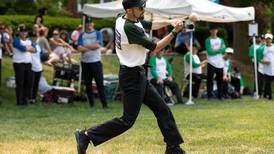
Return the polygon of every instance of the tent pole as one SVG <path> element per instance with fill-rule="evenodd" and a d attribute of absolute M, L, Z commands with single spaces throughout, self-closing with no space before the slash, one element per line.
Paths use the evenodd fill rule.
<path fill-rule="evenodd" d="M 258 65 L 257 61 L 256 46 L 255 48 L 256 44 L 256 37 L 257 36 L 253 35 L 253 48 L 254 52 L 253 50 L 254 54 L 254 66 L 255 80 L 255 86 L 256 92 L 254 96 L 255 99 L 259 99 L 258 86 L 258 72 L 257 69 L 258 71 L 257 65 L 258 67 L 257 63 Z"/>
<path fill-rule="evenodd" d="M 189 79 L 189 99 L 187 103 L 185 104 L 188 105 L 193 105 L 194 103 L 192 100 L 192 59 L 193 53 L 192 55 L 193 47 L 193 31 L 191 31 L 189 32 L 190 36 L 190 48 L 189 46 L 190 50 L 190 65 L 188 66 L 190 66 L 189 70 L 190 68 Z"/>
<path fill-rule="evenodd" d="M 82 68 L 81 63 L 80 61 L 79 67 L 79 71 L 78 86 L 78 93 L 82 92 L 81 91 L 81 87 L 82 77 Z M 83 15 L 82 18 L 82 26 L 83 24 L 82 28 L 82 32 L 85 32 L 85 27 L 86 15 Z"/>

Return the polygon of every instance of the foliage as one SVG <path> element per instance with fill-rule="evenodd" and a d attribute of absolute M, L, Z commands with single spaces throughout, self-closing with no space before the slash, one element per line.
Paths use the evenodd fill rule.
<path fill-rule="evenodd" d="M 231 6 L 242 7 L 250 6 L 254 6 L 255 10 L 255 19 L 259 24 L 259 32 L 262 33 L 266 33 L 267 31 L 271 31 L 274 27 L 272 27 L 272 23 L 269 21 L 273 21 L 274 20 L 270 20 L 274 17 L 274 10 L 273 12 L 274 5 L 273 0 L 241 0 L 235 1 L 227 0 L 223 0 L 223 4 Z"/>
<path fill-rule="evenodd" d="M 55 17 L 45 16 L 44 19 L 44 25 L 48 27 L 51 31 L 52 30 L 55 28 L 64 29 L 68 31 L 72 31 L 73 30 L 80 24 L 81 24 L 81 20 L 80 18 L 62 17 Z M 1 22 L 14 27 L 17 27 L 18 24 L 25 23 L 27 25 L 30 30 L 34 22 L 34 16 L 18 15 L 6 15 L 4 16 L 0 16 L 0 24 Z M 94 19 L 95 27 L 97 29 L 99 29 L 105 27 L 111 27 L 114 25 L 114 21 L 110 19 Z"/>

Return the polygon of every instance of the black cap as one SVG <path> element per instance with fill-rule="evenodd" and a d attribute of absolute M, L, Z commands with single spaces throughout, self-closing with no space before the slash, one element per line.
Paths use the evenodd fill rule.
<path fill-rule="evenodd" d="M 145 7 L 146 1 L 147 0 L 123 0 L 122 3 L 123 6 L 125 10 L 129 8 L 136 7 Z"/>
<path fill-rule="evenodd" d="M 18 27 L 18 31 L 21 32 L 27 32 L 27 29 L 25 24 L 20 24 Z"/>

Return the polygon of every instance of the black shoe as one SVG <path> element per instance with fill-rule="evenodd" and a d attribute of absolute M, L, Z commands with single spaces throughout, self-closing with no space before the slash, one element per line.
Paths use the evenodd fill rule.
<path fill-rule="evenodd" d="M 86 154 L 86 151 L 88 146 L 90 142 L 90 141 L 89 137 L 85 135 L 84 130 L 78 129 L 76 129 L 75 134 L 75 136 L 77 144 L 77 150 L 78 154 Z"/>
<path fill-rule="evenodd" d="M 175 145 L 177 146 L 167 146 L 166 149 L 165 154 L 186 154 L 186 153 L 182 148 L 181 149 L 179 145 Z"/>

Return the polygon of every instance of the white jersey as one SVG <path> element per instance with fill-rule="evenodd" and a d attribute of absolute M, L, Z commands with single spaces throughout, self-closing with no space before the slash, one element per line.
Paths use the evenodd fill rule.
<path fill-rule="evenodd" d="M 202 70 L 201 63 L 200 59 L 197 54 L 193 54 L 195 55 L 192 55 L 192 73 L 197 74 L 202 74 Z M 184 73 L 186 79 L 187 77 L 190 73 L 190 52 L 188 52 L 184 57 Z"/>
<path fill-rule="evenodd" d="M 124 18 L 123 16 L 118 16 L 117 21 L 116 19 L 115 38 L 115 42 L 117 55 L 119 59 L 121 65 L 126 65 L 124 66 L 131 67 L 140 66 L 144 64 L 145 64 L 147 54 L 148 50 L 146 49 L 153 50 L 156 48 L 156 44 L 154 43 L 148 38 L 142 25 L 141 22 L 134 22 Z"/>
<path fill-rule="evenodd" d="M 263 68 L 264 72 L 264 74 L 265 74 L 269 76 L 274 76 L 274 45 L 270 46 L 266 46 L 264 50 L 264 57 L 263 59 L 270 62 L 269 64 L 264 64 Z"/>
<path fill-rule="evenodd" d="M 223 55 L 221 54 L 217 54 L 215 55 L 208 55 L 208 63 L 209 63 L 215 67 L 218 68 L 223 68 L 224 66 L 223 59 Z M 216 37 L 218 38 L 211 38 L 210 41 L 211 48 L 214 50 L 218 50 L 222 47 L 222 43 L 220 38 Z"/>
<path fill-rule="evenodd" d="M 31 57 L 31 53 L 28 51 L 24 51 L 18 47 L 26 48 L 27 46 L 31 46 L 32 44 L 31 40 L 29 39 L 24 40 L 18 38 L 13 41 L 17 41 L 14 43 L 15 45 L 13 49 L 13 62 L 16 63 L 31 63 L 32 59 Z"/>
<path fill-rule="evenodd" d="M 42 51 L 39 45 L 38 44 L 34 47 L 36 48 L 36 52 L 35 53 L 31 53 L 32 59 L 32 71 L 37 72 L 41 72 L 42 70 L 41 57 L 41 53 Z"/>

